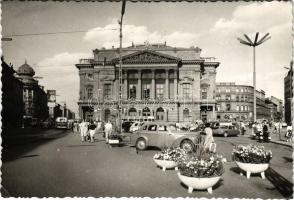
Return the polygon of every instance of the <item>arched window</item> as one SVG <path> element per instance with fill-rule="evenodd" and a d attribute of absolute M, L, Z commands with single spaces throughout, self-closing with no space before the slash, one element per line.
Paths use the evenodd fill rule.
<path fill-rule="evenodd" d="M 137 115 L 137 111 L 136 108 L 130 108 L 129 111 L 129 116 L 136 116 Z"/>
<path fill-rule="evenodd" d="M 142 111 L 142 116 L 151 116 L 151 113 L 149 108 L 147 107 L 145 107 Z"/>
<path fill-rule="evenodd" d="M 164 120 L 164 109 L 161 107 L 159 107 L 156 111 L 156 119 L 159 120 Z"/>

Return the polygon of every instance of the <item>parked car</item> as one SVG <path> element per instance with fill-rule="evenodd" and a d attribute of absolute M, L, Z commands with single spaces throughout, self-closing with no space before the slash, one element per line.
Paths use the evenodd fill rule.
<path fill-rule="evenodd" d="M 134 122 L 131 126 L 129 130 L 129 132 L 133 132 L 132 133 L 138 130 L 139 130 L 140 126 L 141 126 L 145 123 L 143 122 L 142 122 L 136 121 L 138 122 Z"/>
<path fill-rule="evenodd" d="M 125 133 L 126 132 L 130 132 L 130 128 L 134 122 L 130 121 L 126 121 L 122 123 L 122 127 Z"/>
<path fill-rule="evenodd" d="M 164 122 L 145 122 L 140 128 L 140 129 L 131 136 L 131 145 L 135 145 L 137 149 L 141 150 L 145 150 L 148 146 L 153 146 L 161 148 L 162 147 L 180 147 L 188 151 L 192 151 L 197 143 L 202 138 L 199 132 L 189 132 L 180 130 L 176 128 L 175 124 Z"/>
<path fill-rule="evenodd" d="M 240 130 L 235 127 L 236 126 L 230 125 L 223 125 L 219 124 L 221 125 L 212 127 L 213 135 L 216 136 L 222 136 L 226 137 L 231 136 L 238 136 L 240 134 Z"/>

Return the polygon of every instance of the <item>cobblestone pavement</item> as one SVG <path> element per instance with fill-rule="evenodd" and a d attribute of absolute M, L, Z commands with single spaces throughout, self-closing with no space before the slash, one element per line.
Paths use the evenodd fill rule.
<path fill-rule="evenodd" d="M 192 194 L 188 194 L 187 187 L 182 184 L 178 178 L 175 170 L 168 170 L 164 172 L 156 166 L 151 157 L 160 150 L 153 148 L 136 153 L 135 148 L 127 146 L 109 148 L 105 142 L 101 135 L 96 136 L 95 143 L 81 142 L 79 135 L 67 132 L 63 137 L 56 138 L 44 139 L 34 144 L 17 146 L 3 152 L 10 158 L 4 161 L 2 168 L 2 183 L 6 192 L 1 191 L 3 195 L 18 197 L 46 197 L 50 196 L 57 197 L 75 196 L 84 197 L 94 196 L 95 197 L 164 197 L 205 197 L 210 198 L 214 197 L 227 198 L 285 198 L 291 196 L 293 183 L 292 178 L 292 148 L 272 143 L 268 143 L 262 144 L 268 149 L 273 151 L 273 158 L 269 169 L 266 173 L 266 179 L 261 179 L 260 175 L 253 175 L 249 180 L 244 176 L 239 176 L 240 172 L 236 165 L 231 159 L 231 152 L 235 144 L 241 144 L 256 143 L 256 141 L 251 139 L 247 135 L 236 137 L 230 137 L 226 138 L 220 137 L 216 138 L 218 152 L 226 157 L 228 162 L 225 166 L 225 171 L 220 182 L 213 189 L 213 194 L 208 194 L 207 191 L 196 191 L 194 190 Z"/>

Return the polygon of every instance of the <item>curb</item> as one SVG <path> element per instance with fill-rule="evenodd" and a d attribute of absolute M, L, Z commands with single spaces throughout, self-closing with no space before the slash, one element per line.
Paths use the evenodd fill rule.
<path fill-rule="evenodd" d="M 272 143 L 281 145 L 293 148 L 294 147 L 290 144 L 287 144 L 276 141 L 269 141 Z"/>

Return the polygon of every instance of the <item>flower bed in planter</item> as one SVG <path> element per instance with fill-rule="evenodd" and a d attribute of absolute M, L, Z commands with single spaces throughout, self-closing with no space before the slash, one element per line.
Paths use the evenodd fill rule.
<path fill-rule="evenodd" d="M 167 148 L 169 149 L 165 149 L 160 153 L 158 153 L 154 155 L 153 159 L 156 164 L 161 167 L 164 172 L 167 169 L 175 168 L 176 171 L 178 169 L 177 165 L 178 166 L 177 160 L 185 153 L 183 149 L 177 148 Z"/>
<path fill-rule="evenodd" d="M 207 151 L 203 148 L 199 148 L 197 152 L 189 153 L 181 157 L 183 159 L 178 160 L 179 166 L 178 164 L 179 171 L 178 176 L 182 183 L 188 186 L 188 192 L 191 193 L 193 192 L 193 189 L 203 190 L 207 190 L 211 195 L 212 191 L 212 187 L 220 180 L 221 176 L 224 172 L 224 167 L 223 165 L 227 160 L 221 156 L 215 154 Z"/>
<path fill-rule="evenodd" d="M 261 173 L 261 177 L 265 180 L 265 172 L 269 166 L 269 163 L 272 157 L 272 152 L 264 149 L 264 146 L 258 146 L 250 144 L 250 145 L 245 146 L 243 145 L 239 145 L 234 148 L 232 153 L 232 157 L 235 161 L 238 167 L 242 170 L 246 172 L 247 179 L 249 179 L 252 172 L 253 173 Z M 242 171 L 239 175 L 243 175 Z"/>

